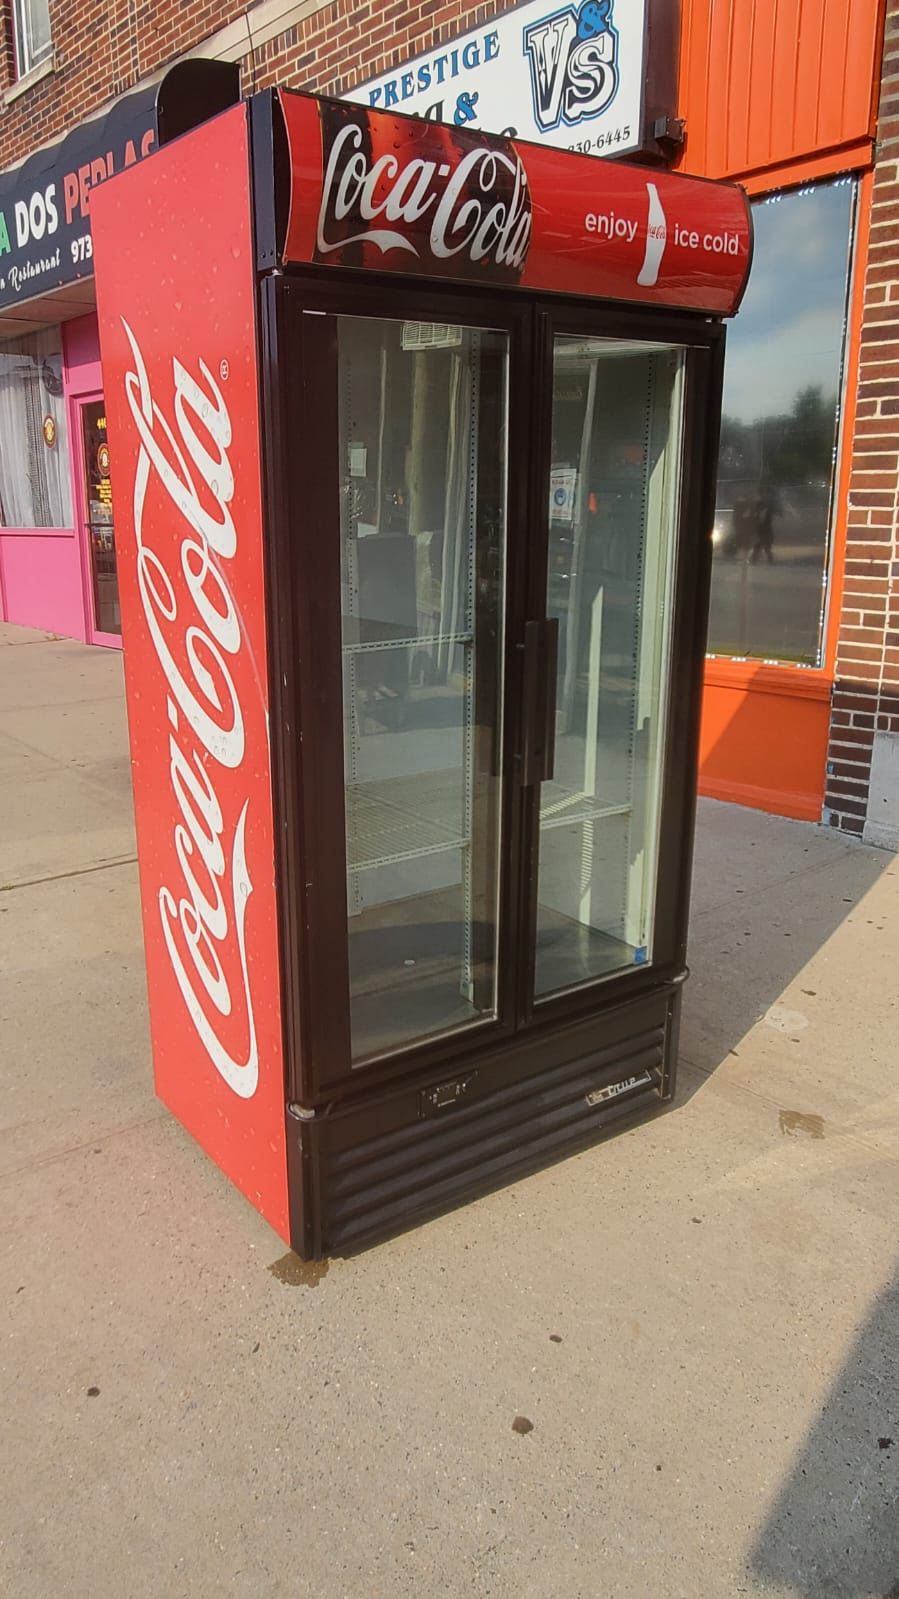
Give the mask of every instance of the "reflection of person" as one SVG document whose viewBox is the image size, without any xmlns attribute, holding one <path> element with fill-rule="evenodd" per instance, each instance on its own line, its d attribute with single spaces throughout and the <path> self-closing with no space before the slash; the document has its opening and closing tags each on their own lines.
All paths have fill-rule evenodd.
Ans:
<svg viewBox="0 0 899 1599">
<path fill-rule="evenodd" d="M 733 516 L 736 547 L 742 551 L 748 551 L 750 562 L 755 562 L 763 552 L 769 563 L 773 562 L 774 517 L 779 507 L 776 493 L 770 481 L 762 480 L 759 484 L 738 495 L 734 501 Z"/>
</svg>

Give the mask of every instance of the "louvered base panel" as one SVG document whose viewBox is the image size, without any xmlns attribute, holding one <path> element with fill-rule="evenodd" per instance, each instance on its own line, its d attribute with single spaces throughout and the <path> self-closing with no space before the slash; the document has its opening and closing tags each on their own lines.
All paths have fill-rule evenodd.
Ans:
<svg viewBox="0 0 899 1599">
<path fill-rule="evenodd" d="M 623 1123 L 655 1109 L 672 1094 L 680 990 L 672 988 L 556 1035 L 513 1045 L 485 1060 L 461 1058 L 457 1071 L 444 1069 L 440 1078 L 401 1086 L 313 1119 L 289 1118 L 294 1249 L 307 1258 L 350 1252 L 383 1239 L 596 1142 Z"/>
</svg>

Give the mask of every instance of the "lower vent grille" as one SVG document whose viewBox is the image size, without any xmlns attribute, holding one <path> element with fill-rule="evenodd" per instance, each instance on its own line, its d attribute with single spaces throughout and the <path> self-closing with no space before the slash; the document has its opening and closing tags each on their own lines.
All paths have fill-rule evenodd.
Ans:
<svg viewBox="0 0 899 1599">
<path fill-rule="evenodd" d="M 322 1211 L 322 1246 L 325 1254 L 352 1248 L 392 1234 L 596 1142 L 610 1126 L 658 1103 L 663 1082 L 667 1029 L 660 1024 L 588 1057 L 515 1082 L 485 1097 L 451 1108 L 443 1118 L 415 1119 L 377 1138 L 353 1140 L 355 1118 L 364 1133 L 364 1111 L 342 1118 L 340 1130 L 320 1127 L 319 1176 Z"/>
</svg>

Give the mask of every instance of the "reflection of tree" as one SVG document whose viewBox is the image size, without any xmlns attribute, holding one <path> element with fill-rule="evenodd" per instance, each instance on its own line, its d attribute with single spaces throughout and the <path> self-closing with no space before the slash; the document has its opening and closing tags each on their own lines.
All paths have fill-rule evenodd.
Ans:
<svg viewBox="0 0 899 1599">
<path fill-rule="evenodd" d="M 824 394 L 820 385 L 810 385 L 799 389 L 787 414 L 763 416 L 747 423 L 726 415 L 722 421 L 719 481 L 732 481 L 736 479 L 764 480 L 782 485 L 821 484 L 830 478 L 835 432 L 836 396 Z"/>
</svg>

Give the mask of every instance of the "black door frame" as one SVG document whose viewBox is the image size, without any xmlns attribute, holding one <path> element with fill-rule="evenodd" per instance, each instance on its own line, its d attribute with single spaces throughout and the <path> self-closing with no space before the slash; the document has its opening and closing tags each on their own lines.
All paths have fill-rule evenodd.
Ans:
<svg viewBox="0 0 899 1599">
<path fill-rule="evenodd" d="M 518 1028 L 559 1026 L 635 994 L 644 982 L 650 987 L 680 979 L 684 972 L 698 766 L 699 729 L 711 575 L 712 540 L 703 534 L 713 525 L 725 330 L 722 323 L 669 313 L 543 299 L 536 303 L 533 462 L 528 535 L 531 548 L 529 610 L 534 617 L 545 617 L 549 537 L 550 448 L 554 342 L 557 336 L 650 342 L 686 348 L 681 479 L 675 542 L 669 668 L 659 828 L 654 957 L 646 966 L 613 973 L 537 1000 L 534 996 L 539 840 L 539 784 L 523 792 L 525 816 L 522 832 L 527 858 L 522 864 L 527 890 L 520 898 Z"/>
<path fill-rule="evenodd" d="M 282 939 L 282 1002 L 285 1017 L 288 1098 L 305 1106 L 412 1072 L 433 1060 L 456 1057 L 462 1049 L 492 1048 L 515 1033 L 515 983 L 507 930 L 518 925 L 519 808 L 515 792 L 519 656 L 516 647 L 526 584 L 527 542 L 514 531 L 523 528 L 529 481 L 527 458 L 531 321 L 529 303 L 506 294 L 461 293 L 363 276 L 364 293 L 341 279 L 305 273 L 262 281 L 263 435 L 266 442 L 267 555 L 270 604 L 273 756 L 276 764 Z M 508 457 L 502 792 L 498 1017 L 353 1067 L 351 1061 L 347 948 L 339 547 L 336 324 L 337 315 L 444 322 L 495 329 L 509 336 Z"/>
<path fill-rule="evenodd" d="M 260 325 L 272 742 L 287 1100 L 303 1113 L 469 1062 L 595 1014 L 677 980 L 683 970 L 711 546 L 709 538 L 685 539 L 683 530 L 711 528 L 724 329 L 710 318 L 416 283 L 364 273 L 299 270 L 262 279 Z M 336 325 L 338 314 L 460 323 L 506 331 L 510 338 L 505 689 L 498 1017 L 355 1067 L 351 1066 L 346 916 L 339 545 Z M 656 923 L 672 930 L 666 958 L 535 1003 L 531 1001 L 540 786 L 522 789 L 519 772 L 530 707 L 524 703 L 522 646 L 526 621 L 545 619 L 552 341 L 558 332 L 689 345 L 684 424 L 685 445 L 677 552 L 669 715 L 661 825 L 664 838 L 675 841 L 660 872 Z"/>
</svg>

